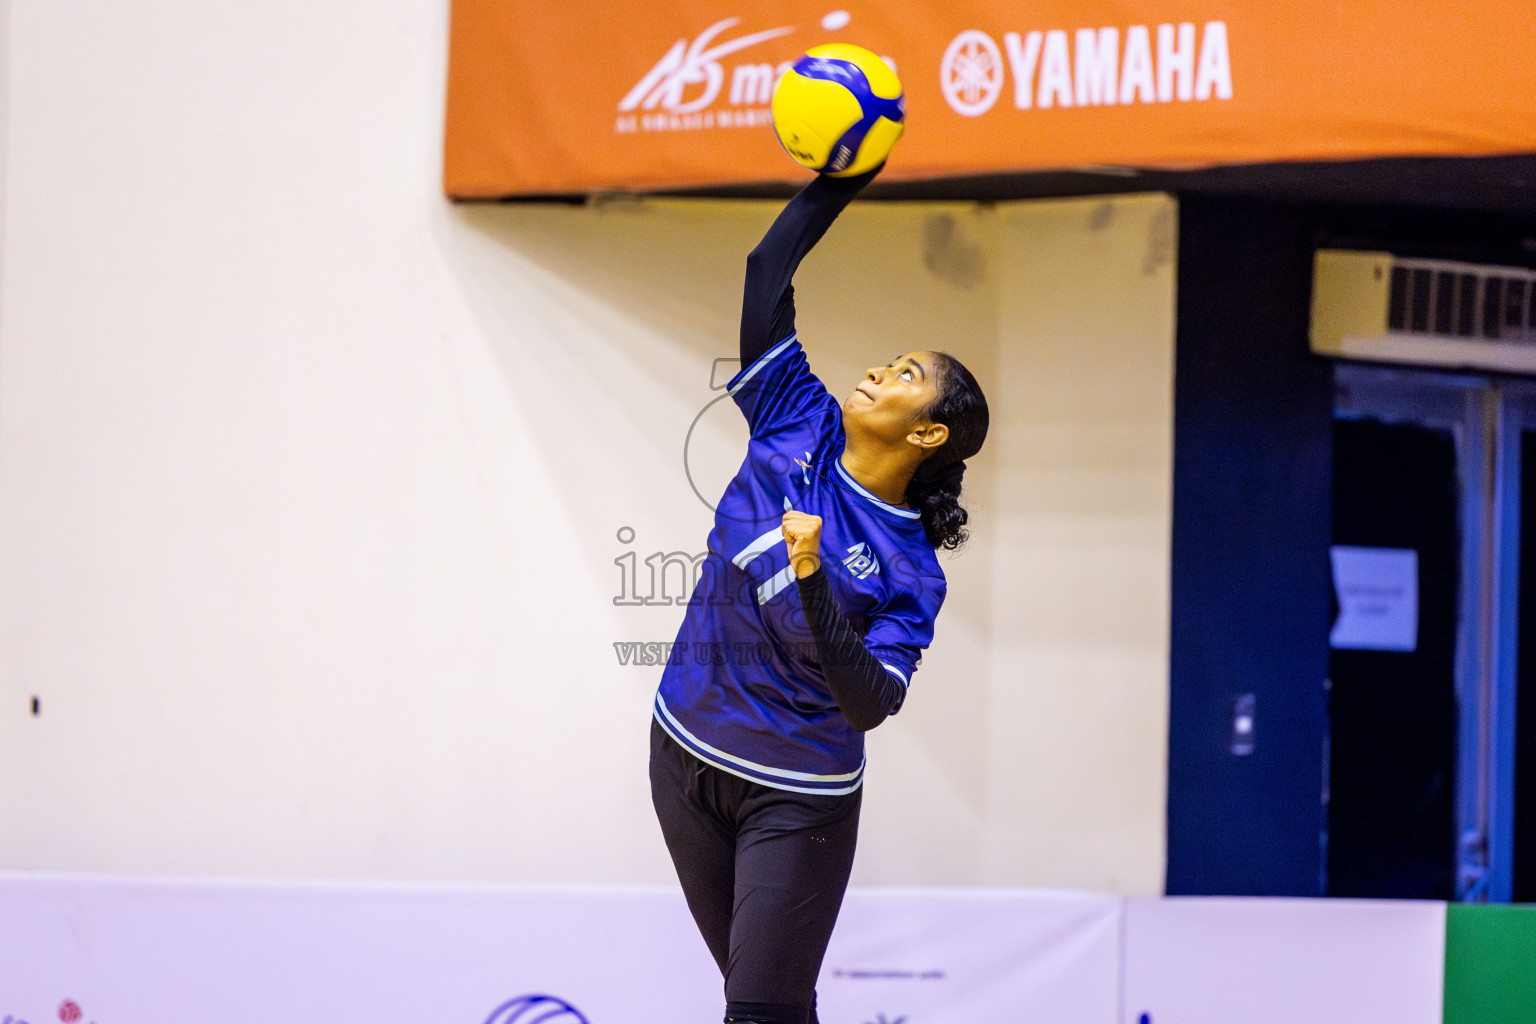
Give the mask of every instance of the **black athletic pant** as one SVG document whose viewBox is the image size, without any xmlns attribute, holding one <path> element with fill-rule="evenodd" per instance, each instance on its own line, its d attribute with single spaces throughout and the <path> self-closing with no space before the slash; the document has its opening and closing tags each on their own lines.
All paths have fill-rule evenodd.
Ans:
<svg viewBox="0 0 1536 1024">
<path fill-rule="evenodd" d="M 751 782 L 700 761 L 673 741 L 653 719 L 650 768 L 653 803 L 690 910 L 725 979 L 726 1020 L 765 1024 L 815 1024 L 815 984 L 852 868 L 862 790 L 840 796 L 795 793 Z"/>
</svg>

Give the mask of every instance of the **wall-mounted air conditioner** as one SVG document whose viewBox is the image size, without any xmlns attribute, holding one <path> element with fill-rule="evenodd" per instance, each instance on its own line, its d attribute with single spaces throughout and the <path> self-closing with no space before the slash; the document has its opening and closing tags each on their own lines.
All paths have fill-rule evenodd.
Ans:
<svg viewBox="0 0 1536 1024">
<path fill-rule="evenodd" d="M 1401 258 L 1380 251 L 1320 250 L 1315 254 L 1310 347 L 1319 354 L 1354 359 L 1536 374 L 1536 271 L 1442 260 Z"/>
</svg>

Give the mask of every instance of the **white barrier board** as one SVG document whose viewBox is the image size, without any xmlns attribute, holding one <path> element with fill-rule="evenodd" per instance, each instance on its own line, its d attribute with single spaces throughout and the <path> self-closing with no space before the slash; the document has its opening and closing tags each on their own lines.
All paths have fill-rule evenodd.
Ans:
<svg viewBox="0 0 1536 1024">
<path fill-rule="evenodd" d="M 1118 1007 L 1122 899 L 1116 896 L 1066 891 L 986 889 L 855 889 L 846 899 L 818 984 L 821 1024 L 1019 1024 L 1030 1021 L 1070 1024 L 1113 1024 Z"/>
<path fill-rule="evenodd" d="M 720 1019 L 719 979 L 679 896 L 662 890 L 141 881 L 64 879 L 30 880 L 0 878 L 0 1019 L 53 1024 L 65 999 L 80 1007 L 79 1024 L 293 1024 L 354 1021 L 407 1024 L 527 1024 L 513 1009 L 494 1012 L 519 996 L 548 995 L 570 1002 L 574 1012 L 545 1017 L 555 1002 L 532 1007 L 545 1024 L 640 1024 Z"/>
<path fill-rule="evenodd" d="M 714 1024 L 724 1009 L 720 980 L 677 891 L 663 888 L 449 886 L 146 880 L 0 874 L 0 1020 L 15 1024 L 259 1024 L 363 1020 L 385 1024 Z M 1070 1024 L 1113 1024 L 1118 991 L 1120 906 L 1116 896 L 1005 890 L 853 890 L 847 897 L 820 984 L 822 1024 L 1011 1024 L 1030 1018 Z"/>
<path fill-rule="evenodd" d="M 1126 909 L 1124 1021 L 1129 1024 L 1395 1024 L 1441 1024 L 1445 937 L 1445 903 L 1425 901 L 1209 898 L 1128 899 Z"/>
</svg>

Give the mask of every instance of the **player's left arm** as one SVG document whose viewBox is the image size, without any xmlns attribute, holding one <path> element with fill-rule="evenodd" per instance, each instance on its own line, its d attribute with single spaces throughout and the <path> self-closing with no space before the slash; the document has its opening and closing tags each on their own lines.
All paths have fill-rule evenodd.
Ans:
<svg viewBox="0 0 1536 1024">
<path fill-rule="evenodd" d="M 917 651 L 892 644 L 885 660 L 877 655 L 839 609 L 820 563 L 819 544 L 821 519 L 809 514 L 791 511 L 784 515 L 783 530 L 796 576 L 799 596 L 830 693 L 853 728 L 861 732 L 873 729 L 902 707 Z"/>
</svg>

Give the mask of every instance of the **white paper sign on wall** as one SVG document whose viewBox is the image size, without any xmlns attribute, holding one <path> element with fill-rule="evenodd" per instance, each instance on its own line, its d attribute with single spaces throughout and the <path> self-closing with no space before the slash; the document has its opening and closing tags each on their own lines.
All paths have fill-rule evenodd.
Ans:
<svg viewBox="0 0 1536 1024">
<path fill-rule="evenodd" d="M 1418 551 L 1408 549 L 1335 546 L 1331 549 L 1333 579 L 1341 610 L 1330 635 L 1331 646 L 1336 649 L 1347 649 L 1410 652 L 1416 650 L 1418 619 Z"/>
</svg>

